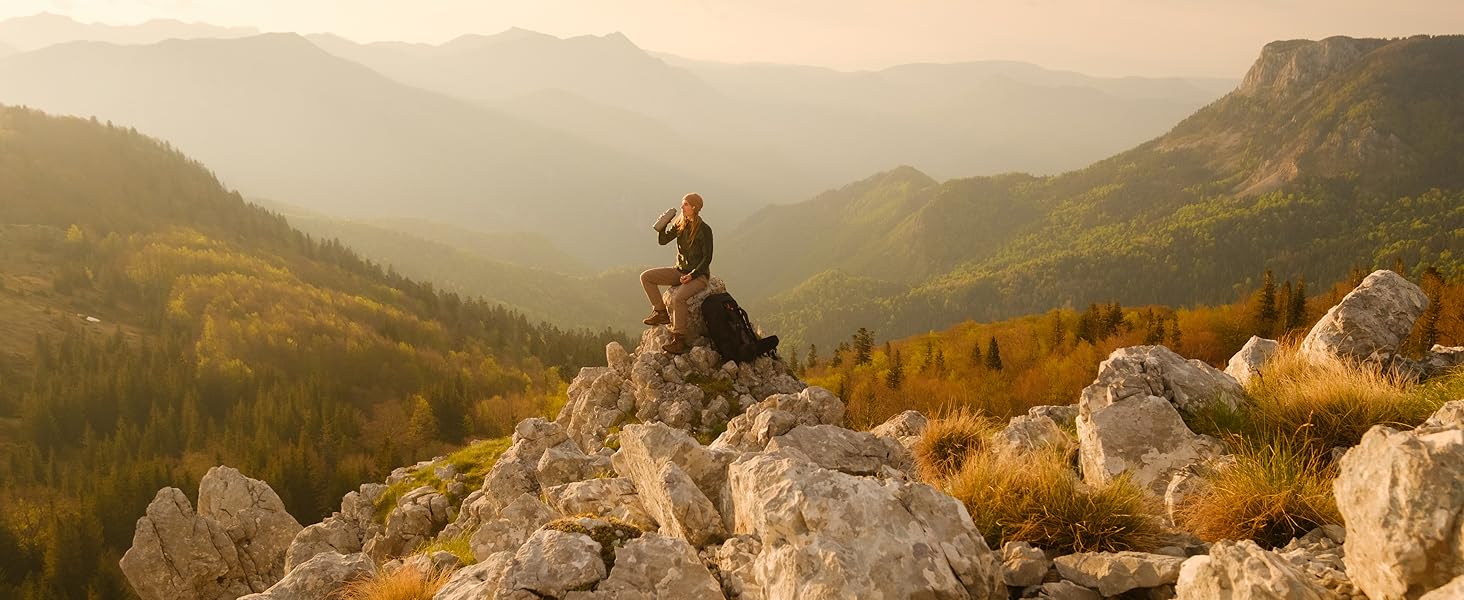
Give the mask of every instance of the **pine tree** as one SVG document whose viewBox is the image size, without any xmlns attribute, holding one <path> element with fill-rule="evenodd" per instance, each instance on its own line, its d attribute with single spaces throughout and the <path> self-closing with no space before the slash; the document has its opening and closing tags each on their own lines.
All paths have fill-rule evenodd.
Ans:
<svg viewBox="0 0 1464 600">
<path fill-rule="evenodd" d="M 924 372 L 929 369 L 932 365 L 934 361 L 934 352 L 935 348 L 934 341 L 930 339 L 927 339 L 923 347 L 923 351 L 918 371 Z"/>
<path fill-rule="evenodd" d="M 421 395 L 414 395 L 412 401 L 412 411 L 408 425 L 407 435 L 414 443 L 416 447 L 420 447 L 437 438 L 439 433 L 439 427 L 437 418 L 427 398 Z"/>
<path fill-rule="evenodd" d="M 788 368 L 792 373 L 801 375 L 803 371 L 800 360 L 797 348 L 796 347 L 791 350 L 789 359 L 788 360 Z"/>
<path fill-rule="evenodd" d="M 986 367 L 992 370 L 998 371 L 1003 368 L 997 340 L 993 335 L 989 342 L 985 360 Z"/>
<path fill-rule="evenodd" d="M 1286 319 L 1291 328 L 1303 328 L 1309 325 L 1306 315 L 1307 309 L 1306 286 L 1304 277 L 1299 277 L 1296 286 L 1292 294 L 1289 306 L 1286 307 Z"/>
<path fill-rule="evenodd" d="M 866 328 L 860 327 L 853 336 L 854 363 L 856 366 L 870 364 L 874 340 L 873 332 Z"/>
<path fill-rule="evenodd" d="M 970 365 L 977 367 L 983 366 L 984 360 L 982 350 L 982 346 L 979 339 L 973 343 L 970 355 Z"/>
<path fill-rule="evenodd" d="M 937 373 L 944 373 L 946 366 L 946 360 L 944 355 L 943 348 L 937 348 L 934 359 L 934 365 Z"/>
<path fill-rule="evenodd" d="M 1278 309 L 1279 317 L 1279 322 L 1278 335 L 1285 333 L 1296 325 L 1289 321 L 1292 291 L 1292 284 L 1288 278 L 1283 283 L 1278 294 L 1276 305 Z"/>
<path fill-rule="evenodd" d="M 1422 274 L 1421 282 L 1428 299 L 1428 305 L 1419 321 L 1419 332 L 1418 347 L 1420 351 L 1427 351 L 1437 343 L 1439 335 L 1439 323 L 1442 317 L 1444 284 L 1440 272 L 1435 268 L 1431 266 Z"/>
<path fill-rule="evenodd" d="M 1103 317 L 1103 331 L 1102 338 L 1109 337 L 1118 333 L 1125 320 L 1121 304 L 1116 301 L 1107 307 Z"/>
<path fill-rule="evenodd" d="M 1064 347 L 1066 339 L 1066 326 L 1061 311 L 1054 310 L 1051 314 L 1052 318 L 1052 328 L 1051 347 L 1055 350 Z"/>
<path fill-rule="evenodd" d="M 886 376 L 886 384 L 889 389 L 895 390 L 899 389 L 903 381 L 903 367 L 901 355 L 897 349 L 890 356 L 890 368 Z"/>
<path fill-rule="evenodd" d="M 812 369 L 817 366 L 818 362 L 817 348 L 815 344 L 810 344 L 810 347 L 807 360 L 806 369 Z"/>
<path fill-rule="evenodd" d="M 1268 269 L 1263 273 L 1263 284 L 1257 296 L 1257 307 L 1255 318 L 1254 329 L 1260 337 L 1270 338 L 1274 336 L 1274 332 L 1278 319 L 1278 313 L 1276 301 L 1276 288 L 1272 271 Z"/>
<path fill-rule="evenodd" d="M 1172 328 L 1170 332 L 1169 347 L 1177 352 L 1178 352 L 1182 340 L 1182 336 L 1177 317 L 1172 323 Z"/>
</svg>

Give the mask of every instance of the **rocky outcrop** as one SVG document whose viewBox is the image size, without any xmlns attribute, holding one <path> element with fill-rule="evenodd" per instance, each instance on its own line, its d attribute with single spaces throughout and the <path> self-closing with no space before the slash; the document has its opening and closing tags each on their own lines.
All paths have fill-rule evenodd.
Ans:
<svg viewBox="0 0 1464 600">
<path fill-rule="evenodd" d="M 1400 431 L 1378 425 L 1367 432 L 1359 444 L 1346 452 L 1340 463 L 1340 472 L 1333 486 L 1337 504 L 1346 522 L 1345 563 L 1353 584 L 1374 599 L 1415 598 L 1428 591 L 1444 585 L 1464 573 L 1464 429 L 1453 427 L 1438 430 Z"/>
<path fill-rule="evenodd" d="M 1419 426 L 1418 430 L 1438 430 L 1452 428 L 1464 428 L 1464 399 L 1448 402 L 1433 413 L 1424 423 Z"/>
<path fill-rule="evenodd" d="M 376 575 L 375 563 L 363 553 L 344 555 L 333 552 L 326 552 L 317 555 L 290 571 L 288 575 L 264 592 L 241 597 L 239 600 L 316 600 L 335 597 L 351 582 Z"/>
<path fill-rule="evenodd" d="M 911 597 L 996 599 L 1006 597 L 999 557 L 988 549 L 962 504 L 927 485 L 853 476 L 822 468 L 802 458 L 773 452 L 745 456 L 729 467 L 729 486 L 735 508 L 735 533 L 758 536 L 762 546 L 753 566 L 757 584 L 767 598 L 822 597 L 906 598 Z"/>
<path fill-rule="evenodd" d="M 893 439 L 863 432 L 857 432 L 832 425 L 799 425 L 783 435 L 773 438 L 767 446 L 769 452 L 787 449 L 799 451 L 821 467 L 853 475 L 877 475 L 887 468 L 907 473 L 913 473 L 914 462 L 911 453 Z"/>
<path fill-rule="evenodd" d="M 340 510 L 321 522 L 304 528 L 292 541 L 285 556 L 285 569 L 287 573 L 318 554 L 329 552 L 345 555 L 361 552 L 365 541 L 381 532 L 382 526 L 374 521 L 374 503 L 386 490 L 387 486 L 377 483 L 362 484 L 357 491 L 350 492 L 343 497 Z"/>
<path fill-rule="evenodd" d="M 1083 390 L 1079 403 L 1080 409 L 1089 413 L 1129 398 L 1148 396 L 1163 397 L 1181 411 L 1194 413 L 1217 401 L 1235 408 L 1244 398 L 1244 390 L 1234 378 L 1198 360 L 1187 360 L 1163 346 L 1138 346 L 1117 349 L 1101 364 L 1095 381 Z"/>
<path fill-rule="evenodd" d="M 694 547 L 680 539 L 648 533 L 616 549 L 614 566 L 609 575 L 592 593 L 577 596 L 586 600 L 593 598 L 615 599 L 629 597 L 658 598 L 673 598 L 691 600 L 720 600 L 724 598 L 719 584 L 700 559 Z"/>
<path fill-rule="evenodd" d="M 754 571 L 756 558 L 761 552 L 761 541 L 754 535 L 738 535 L 727 540 L 721 545 L 708 548 L 702 552 L 703 562 L 714 568 L 724 594 L 728 599 L 760 599 L 765 597 L 761 586 Z"/>
<path fill-rule="evenodd" d="M 493 600 L 501 587 L 503 578 L 513 563 L 514 552 L 503 551 L 492 555 L 476 564 L 460 569 L 454 573 L 433 598 L 433 600 Z"/>
<path fill-rule="evenodd" d="M 453 515 L 448 498 L 430 486 L 423 486 L 415 489 L 402 496 L 387 517 L 384 531 L 364 544 L 363 551 L 377 561 L 384 561 L 394 556 L 404 555 L 429 542 L 452 520 Z"/>
<path fill-rule="evenodd" d="M 1377 39 L 1357 39 L 1335 35 L 1320 41 L 1296 40 L 1271 42 L 1264 47 L 1259 58 L 1248 71 L 1236 92 L 1237 95 L 1267 98 L 1309 94 L 1314 85 L 1355 64 L 1366 54 L 1388 42 Z"/>
<path fill-rule="evenodd" d="M 1261 376 L 1264 364 L 1280 347 L 1278 341 L 1252 336 L 1242 348 L 1234 355 L 1230 359 L 1224 372 L 1232 377 L 1243 386 L 1247 386 L 1251 378 Z"/>
<path fill-rule="evenodd" d="M 525 493 L 521 495 L 502 510 L 497 518 L 483 523 L 472 533 L 469 543 L 473 556 L 481 561 L 499 552 L 517 550 L 535 531 L 558 516 L 535 495 Z"/>
<path fill-rule="evenodd" d="M 501 578 L 499 596 L 512 598 L 515 593 L 528 592 L 536 596 L 522 596 L 526 598 L 542 597 L 563 598 L 571 590 L 588 589 L 606 577 L 607 569 L 600 556 L 601 546 L 589 536 L 550 529 L 542 529 L 534 533 L 516 552 Z"/>
<path fill-rule="evenodd" d="M 1176 472 L 1190 465 L 1214 458 L 1221 453 L 1221 445 L 1211 437 L 1193 434 L 1170 402 L 1160 396 L 1129 397 L 1092 411 L 1087 405 L 1082 406 L 1077 422 L 1083 478 L 1090 484 L 1103 485 L 1124 473 L 1129 473 L 1134 483 L 1162 497 Z"/>
<path fill-rule="evenodd" d="M 246 477 L 237 470 L 226 466 L 217 466 L 210 469 L 200 481 L 198 510 L 201 515 L 207 515 L 221 524 L 240 551 L 240 559 L 248 570 L 257 574 L 263 580 L 273 582 L 283 577 L 287 550 L 302 527 L 286 510 L 279 496 L 264 482 Z"/>
<path fill-rule="evenodd" d="M 246 570 L 240 559 L 238 550 L 221 524 L 210 518 L 196 514 L 183 492 L 175 488 L 164 488 L 157 493 L 138 522 L 132 545 L 120 561 L 120 567 L 135 592 L 144 600 L 167 600 L 184 597 L 206 600 L 231 600 L 240 596 L 267 589 L 275 581 L 266 581 L 258 574 Z"/>
<path fill-rule="evenodd" d="M 1176 583 L 1184 558 L 1164 555 L 1135 552 L 1091 552 L 1074 554 L 1058 557 L 1053 561 L 1062 578 L 1089 588 L 1097 589 L 1103 596 L 1115 596 L 1134 589 L 1153 588 Z"/>
<path fill-rule="evenodd" d="M 544 490 L 545 499 L 560 515 L 580 515 L 585 514 L 619 519 L 647 531 L 657 529 L 658 525 L 646 511 L 633 482 L 626 477 L 592 479 L 551 488 Z"/>
<path fill-rule="evenodd" d="M 836 396 L 827 390 L 816 386 L 807 388 L 795 394 L 776 394 L 748 408 L 746 412 L 729 421 L 725 432 L 712 443 L 711 448 L 745 451 L 762 451 L 773 437 L 785 434 L 800 425 L 836 425 L 842 427 L 844 423 L 845 409 L 844 403 Z"/>
<path fill-rule="evenodd" d="M 1399 344 L 1411 331 L 1416 320 L 1426 309 L 1428 301 L 1426 294 L 1417 286 L 1392 271 L 1378 270 L 1369 275 L 1337 305 L 1333 306 L 1309 332 L 1301 344 L 1301 354 L 1313 361 L 1337 360 L 1358 361 L 1396 353 Z"/>
<path fill-rule="evenodd" d="M 1242 542 L 1223 541 L 1212 545 L 1209 554 L 1196 556 L 1185 560 L 1180 570 L 1176 591 L 1178 600 L 1269 600 L 1281 598 L 1289 600 L 1326 600 L 1337 598 L 1279 554 L 1262 549 L 1253 542 L 1247 540 Z"/>
<path fill-rule="evenodd" d="M 263 482 L 249 478 L 228 467 L 214 467 L 200 481 L 199 510 L 196 514 L 182 491 L 172 488 L 161 489 L 147 508 L 146 515 L 138 520 L 133 544 L 119 563 L 132 588 L 145 600 L 181 597 L 231 599 L 245 594 L 264 591 L 283 577 L 286 553 L 292 541 L 302 528 L 285 510 L 277 494 Z"/>
</svg>

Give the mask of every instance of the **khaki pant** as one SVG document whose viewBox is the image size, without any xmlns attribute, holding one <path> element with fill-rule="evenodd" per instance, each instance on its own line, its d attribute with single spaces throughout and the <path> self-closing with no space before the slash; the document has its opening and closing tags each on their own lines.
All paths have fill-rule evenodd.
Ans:
<svg viewBox="0 0 1464 600">
<path fill-rule="evenodd" d="M 704 290 L 707 284 L 707 278 L 701 277 L 693 278 L 689 283 L 681 284 L 680 280 L 682 273 L 672 266 L 645 270 L 639 278 L 654 310 L 667 311 L 658 286 L 679 286 L 672 288 L 670 313 L 673 332 L 680 335 L 687 335 L 689 307 L 686 302 L 690 297 Z"/>
</svg>

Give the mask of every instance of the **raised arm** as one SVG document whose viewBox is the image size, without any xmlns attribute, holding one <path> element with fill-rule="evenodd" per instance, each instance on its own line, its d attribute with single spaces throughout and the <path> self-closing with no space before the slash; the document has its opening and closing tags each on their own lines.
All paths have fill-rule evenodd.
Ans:
<svg viewBox="0 0 1464 600">
<path fill-rule="evenodd" d="M 658 231 L 658 241 L 659 245 L 666 245 L 677 238 L 678 230 L 668 226 Z"/>
</svg>

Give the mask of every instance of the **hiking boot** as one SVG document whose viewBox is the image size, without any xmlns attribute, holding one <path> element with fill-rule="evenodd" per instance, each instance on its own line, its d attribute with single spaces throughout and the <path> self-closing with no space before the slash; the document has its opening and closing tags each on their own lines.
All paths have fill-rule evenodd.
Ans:
<svg viewBox="0 0 1464 600">
<path fill-rule="evenodd" d="M 670 324 L 671 321 L 668 312 L 663 310 L 654 310 L 650 316 L 643 320 L 644 325 L 652 326 Z"/>
<path fill-rule="evenodd" d="M 663 351 L 672 354 L 684 354 L 690 349 L 682 337 L 682 336 L 673 333 L 672 340 L 663 347 Z"/>
</svg>

